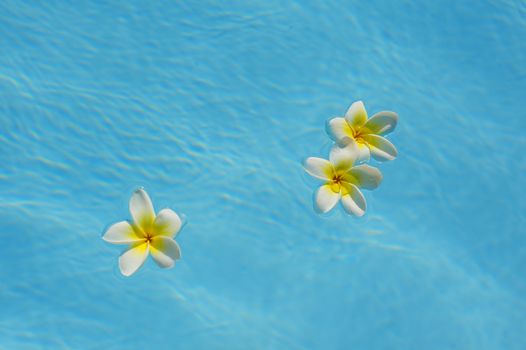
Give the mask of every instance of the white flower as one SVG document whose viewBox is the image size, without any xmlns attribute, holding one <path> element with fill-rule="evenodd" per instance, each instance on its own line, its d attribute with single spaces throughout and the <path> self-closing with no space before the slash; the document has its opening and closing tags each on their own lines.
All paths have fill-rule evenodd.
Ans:
<svg viewBox="0 0 526 350">
<path fill-rule="evenodd" d="M 315 195 L 315 207 L 318 212 L 325 213 L 331 210 L 337 204 L 340 199 L 344 208 L 347 213 L 357 216 L 364 216 L 366 209 L 366 201 L 359 188 L 371 190 L 377 188 L 382 180 L 382 174 L 378 169 L 364 164 L 353 166 L 357 159 L 359 151 L 356 142 L 348 137 L 345 145 L 334 145 L 330 153 L 329 161 L 324 159 L 312 157 L 306 159 L 304 163 L 304 169 L 312 176 L 325 181 L 325 182 L 317 191 Z"/>
<path fill-rule="evenodd" d="M 122 254 L 119 259 L 119 265 L 121 273 L 126 276 L 129 276 L 136 272 L 145 262 L 149 254 L 160 267 L 165 268 L 169 268 L 174 266 L 176 260 L 180 259 L 181 255 L 179 246 L 173 239 L 180 229 L 182 224 L 180 217 L 170 209 L 162 209 L 156 217 L 152 203 L 147 193 L 142 189 L 138 189 L 132 195 L 129 204 L 129 209 L 133 219 L 133 225 L 127 221 L 123 221 L 113 224 L 104 234 L 103 239 L 109 243 L 118 244 L 126 244 L 130 245 L 129 249 Z"/>
<path fill-rule="evenodd" d="M 359 160 L 368 160 L 371 154 L 378 161 L 394 160 L 397 156 L 397 151 L 394 145 L 382 136 L 391 132 L 395 129 L 398 119 L 398 115 L 390 111 L 383 111 L 376 114 L 369 119 L 362 101 L 357 101 L 352 104 L 346 113 L 344 118 L 340 117 L 334 118 L 329 121 L 327 127 L 327 132 L 335 141 L 340 143 L 347 138 L 352 138 L 357 142 L 359 150 Z"/>
</svg>

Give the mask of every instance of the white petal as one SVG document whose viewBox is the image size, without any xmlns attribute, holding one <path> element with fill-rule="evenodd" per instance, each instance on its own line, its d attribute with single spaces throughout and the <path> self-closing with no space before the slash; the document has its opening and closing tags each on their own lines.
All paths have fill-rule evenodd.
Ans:
<svg viewBox="0 0 526 350">
<path fill-rule="evenodd" d="M 335 170 L 347 171 L 354 163 L 357 159 L 359 153 L 357 144 L 353 139 L 345 138 L 346 142 L 345 146 L 335 144 L 331 149 L 329 158 L 331 163 L 333 164 Z"/>
<path fill-rule="evenodd" d="M 133 193 L 129 203 L 129 209 L 134 221 L 135 225 L 143 229 L 150 226 L 153 222 L 155 217 L 155 213 L 153 207 L 153 205 L 146 191 L 142 189 L 138 189 Z"/>
<path fill-rule="evenodd" d="M 389 133 L 393 131 L 396 127 L 398 120 L 398 116 L 396 113 L 389 111 L 383 111 L 376 114 L 368 120 L 365 124 L 362 129 L 362 133 L 369 133 L 373 134 L 384 135 Z"/>
<path fill-rule="evenodd" d="M 149 249 L 149 243 L 145 242 L 146 243 L 142 243 L 134 245 L 128 250 L 122 254 L 119 258 L 119 265 L 121 273 L 126 276 L 129 276 L 136 272 L 144 263 L 148 255 Z"/>
<path fill-rule="evenodd" d="M 320 179 L 325 180 L 332 178 L 333 168 L 330 162 L 324 159 L 314 157 L 310 157 L 305 160 L 303 165 L 306 172 L 312 176 Z"/>
<path fill-rule="evenodd" d="M 386 139 L 384 137 L 372 134 L 364 135 L 362 137 L 367 143 L 369 147 L 371 154 L 376 160 L 381 161 L 386 161 L 395 159 L 397 156 L 397 151 L 394 145 Z"/>
<path fill-rule="evenodd" d="M 368 117 L 364 105 L 362 101 L 357 101 L 352 104 L 349 108 L 345 115 L 345 118 L 349 125 L 355 130 L 361 128 L 366 122 Z"/>
<path fill-rule="evenodd" d="M 108 242 L 118 244 L 132 243 L 144 240 L 144 237 L 139 236 L 134 230 L 132 226 L 126 221 L 121 221 L 110 226 L 103 236 L 103 239 Z"/>
<path fill-rule="evenodd" d="M 182 222 L 180 218 L 177 213 L 170 209 L 167 208 L 160 211 L 156 217 L 154 222 L 155 228 L 155 235 L 162 235 L 172 237 L 174 237 L 181 227 Z"/>
<path fill-rule="evenodd" d="M 383 177 L 379 169 L 365 164 L 364 164 L 353 167 L 349 170 L 347 174 L 351 176 L 350 182 L 356 185 L 357 187 L 372 190 L 378 187 L 381 182 Z"/>
<path fill-rule="evenodd" d="M 338 117 L 332 119 L 328 121 L 326 126 L 326 130 L 328 134 L 333 140 L 337 142 L 341 142 L 344 138 L 348 137 L 353 138 L 353 130 L 344 118 Z"/>
<path fill-rule="evenodd" d="M 341 196 L 341 201 L 342 199 L 342 204 L 346 212 L 352 215 L 359 216 L 364 216 L 366 209 L 366 202 L 364 197 L 360 190 L 356 186 L 352 184 L 346 184 L 347 193 Z"/>
<path fill-rule="evenodd" d="M 321 213 L 325 213 L 331 210 L 337 203 L 339 199 L 340 194 L 333 191 L 330 186 L 326 184 L 320 187 L 317 191 L 315 195 L 315 210 Z"/>
<path fill-rule="evenodd" d="M 176 260 L 180 259 L 181 255 L 179 246 L 174 240 L 168 237 L 164 236 L 157 236 L 152 239 L 151 243 L 150 252 L 154 260 L 160 267 L 165 268 L 169 268 L 174 266 Z"/>
<path fill-rule="evenodd" d="M 370 151 L 368 146 L 364 143 L 358 143 L 358 157 L 357 162 L 366 162 L 370 160 Z"/>
</svg>

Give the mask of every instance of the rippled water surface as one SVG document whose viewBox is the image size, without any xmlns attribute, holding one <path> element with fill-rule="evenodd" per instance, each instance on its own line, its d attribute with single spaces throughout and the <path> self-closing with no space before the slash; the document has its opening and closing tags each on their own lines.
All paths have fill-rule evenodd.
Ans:
<svg viewBox="0 0 526 350">
<path fill-rule="evenodd" d="M 395 1 L 312 2 L 248 1 L 125 2 L 57 1 L 33 2 L 2 0 L 0 7 L 0 349 L 524 349 L 526 329 L 526 231 L 526 135 L 526 5 L 520 1 Z M 330 144 L 323 128 L 327 119 L 342 114 L 354 100 L 363 100 L 370 113 L 388 109 L 400 113 L 400 123 L 391 138 L 401 155 L 393 162 L 379 164 L 385 179 L 379 190 L 365 193 L 369 208 L 363 219 L 346 216 L 341 209 L 326 217 L 314 213 L 311 199 L 315 184 L 302 173 L 301 158 L 326 155 Z M 151 260 L 132 278 L 121 277 L 116 263 L 120 249 L 99 239 L 106 226 L 129 217 L 127 201 L 138 185 L 147 188 L 158 210 L 166 206 L 185 214 L 188 223 L 178 237 L 184 258 L 171 270 L 160 270 Z"/>
</svg>

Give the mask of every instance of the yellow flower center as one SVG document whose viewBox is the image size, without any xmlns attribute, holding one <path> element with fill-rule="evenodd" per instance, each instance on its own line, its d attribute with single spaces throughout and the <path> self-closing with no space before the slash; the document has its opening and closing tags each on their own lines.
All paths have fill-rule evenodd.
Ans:
<svg viewBox="0 0 526 350">
<path fill-rule="evenodd" d="M 150 243 L 152 241 L 153 237 L 153 235 L 151 233 L 147 232 L 145 232 L 145 241 Z"/>
<path fill-rule="evenodd" d="M 335 183 L 340 184 L 343 179 L 343 176 L 340 174 L 335 174 L 332 179 L 333 183 Z"/>
<path fill-rule="evenodd" d="M 360 129 L 356 131 L 353 128 L 353 137 L 356 142 L 360 144 L 364 144 L 365 142 L 362 137 L 363 136 L 361 130 L 362 129 Z"/>
<path fill-rule="evenodd" d="M 343 176 L 343 174 L 339 173 L 335 173 L 332 178 L 329 184 L 330 187 L 333 192 L 338 193 L 340 192 L 342 182 L 344 181 Z"/>
</svg>

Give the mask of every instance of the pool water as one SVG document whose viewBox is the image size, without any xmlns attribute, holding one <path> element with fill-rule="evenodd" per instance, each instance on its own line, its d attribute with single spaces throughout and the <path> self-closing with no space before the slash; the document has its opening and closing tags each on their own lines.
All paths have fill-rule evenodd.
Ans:
<svg viewBox="0 0 526 350">
<path fill-rule="evenodd" d="M 526 111 L 526 3 L 519 1 L 296 1 L 230 1 L 31 2 L 5 0 L 0 5 L 0 349 L 526 349 L 526 230 Z M 370 115 L 381 110 L 396 110 L 401 120 L 390 138 L 400 153 L 395 161 L 378 164 L 385 178 L 378 190 L 364 192 L 368 205 L 366 216 L 359 219 L 346 215 L 341 208 L 324 217 L 314 213 L 311 196 L 318 183 L 304 174 L 300 161 L 307 156 L 326 157 L 331 144 L 325 132 L 325 121 L 343 114 L 355 100 L 363 100 Z M 158 211 L 168 206 L 186 217 L 186 224 L 177 238 L 183 257 L 172 270 L 160 270 L 151 260 L 131 278 L 122 277 L 116 264 L 121 249 L 100 239 L 109 224 L 129 218 L 128 201 L 132 191 L 144 185 Z"/>
</svg>

